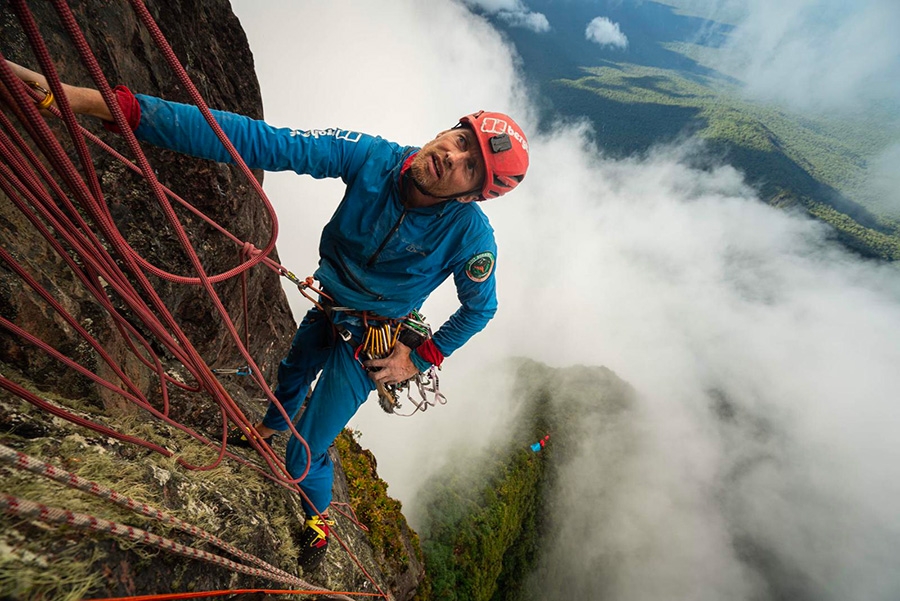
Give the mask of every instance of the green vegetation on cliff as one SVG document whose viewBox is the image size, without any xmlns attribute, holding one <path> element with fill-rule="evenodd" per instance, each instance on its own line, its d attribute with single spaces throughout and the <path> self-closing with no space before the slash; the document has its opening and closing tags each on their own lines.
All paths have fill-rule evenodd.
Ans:
<svg viewBox="0 0 900 601">
<path fill-rule="evenodd" d="M 408 567 L 410 549 L 403 544 L 408 539 L 417 564 L 422 562 L 422 554 L 416 533 L 409 528 L 400 501 L 387 496 L 387 484 L 377 474 L 377 465 L 374 455 L 360 446 L 353 431 L 345 428 L 334 443 L 340 457 L 351 505 L 359 521 L 368 528 L 368 540 L 379 557 L 379 564 L 382 569 L 396 575 Z"/>
<path fill-rule="evenodd" d="M 558 469 L 570 461 L 586 438 L 596 434 L 589 424 L 630 407 L 631 389 L 607 369 L 582 367 L 554 369 L 532 361 L 521 360 L 516 367 L 516 384 L 513 394 L 517 412 L 511 427 L 507 427 L 495 442 L 480 452 L 460 451 L 444 470 L 431 479 L 423 489 L 424 524 L 420 529 L 428 580 L 419 592 L 418 600 L 453 601 L 516 601 L 526 598 L 526 583 L 540 557 L 540 550 L 548 530 L 553 528 L 555 502 L 553 498 Z M 551 432 L 549 444 L 537 454 L 529 446 Z"/>
<path fill-rule="evenodd" d="M 429 538 L 424 544 L 433 599 L 442 601 L 503 599 L 498 587 L 502 576 L 516 574 L 523 577 L 531 563 L 539 536 L 538 527 L 540 498 L 549 452 L 534 454 L 524 444 L 522 448 L 497 453 L 485 467 L 487 474 L 457 473 L 434 482 L 429 487 L 428 513 L 433 517 L 422 533 Z M 470 463 L 458 464 L 461 469 Z"/>
<path fill-rule="evenodd" d="M 500 582 L 515 583 L 527 574 L 538 544 L 541 498 L 548 462 L 553 451 L 549 447 L 540 453 L 531 452 L 529 445 L 547 433 L 537 416 L 538 394 L 526 400 L 530 406 L 510 440 L 492 446 L 477 456 L 461 453 L 453 459 L 451 466 L 428 483 L 425 504 L 427 520 L 421 531 L 431 594 L 418 598 L 451 601 L 504 599 Z"/>
</svg>

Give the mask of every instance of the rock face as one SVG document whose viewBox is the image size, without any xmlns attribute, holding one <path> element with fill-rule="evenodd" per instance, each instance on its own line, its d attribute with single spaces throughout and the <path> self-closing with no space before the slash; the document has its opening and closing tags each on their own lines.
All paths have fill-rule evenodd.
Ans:
<svg viewBox="0 0 900 601">
<path fill-rule="evenodd" d="M 569 475 L 572 466 L 586 457 L 591 471 L 581 472 L 581 479 L 611 476 L 603 485 L 614 486 L 622 455 L 606 452 L 606 461 L 585 449 L 600 440 L 616 439 L 612 446 L 619 454 L 634 443 L 637 433 L 632 425 L 638 400 L 636 391 L 608 368 L 586 366 L 552 367 L 521 357 L 507 363 L 513 378 L 514 414 L 504 426 L 503 433 L 483 448 L 455 448 L 449 461 L 426 482 L 418 499 L 422 510 L 420 532 L 427 565 L 427 578 L 420 590 L 424 599 L 482 601 L 530 601 L 538 599 L 571 599 L 606 598 L 597 594 L 560 595 L 559 563 L 583 565 L 577 554 L 557 554 L 555 544 L 568 523 L 572 530 L 584 529 L 586 522 L 571 506 L 586 502 L 584 497 L 572 493 L 580 485 Z M 546 439 L 546 444 L 536 452 L 531 444 Z M 602 503 L 600 496 L 591 498 L 591 503 Z"/>
<path fill-rule="evenodd" d="M 145 411 L 116 391 L 107 389 L 64 364 L 10 327 L 0 327 L 0 381 L 13 384 L 0 388 L 0 442 L 171 513 L 292 574 L 297 574 L 295 539 L 301 527 L 298 496 L 232 459 L 209 471 L 187 470 L 176 458 L 197 466 L 215 463 L 218 447 L 203 445 Z M 82 269 L 85 261 L 66 245 L 55 249 L 2 188 L 0 192 L 0 246 L 17 265 L 37 281 L 112 358 L 109 363 L 5 261 L 0 259 L 0 316 L 99 377 L 122 386 L 108 363 L 117 364 L 154 407 L 163 407 L 159 371 L 190 386 L 191 373 L 100 278 L 97 283 L 127 324 L 148 341 L 148 349 L 132 350 L 133 341 L 72 270 Z M 284 585 L 108 537 L 6 515 L 0 519 L 0 598 L 60 599 L 241 588 L 278 588 Z M 246 37 L 226 0 L 159 0 L 145 3 L 209 106 L 262 118 L 260 94 Z M 191 102 L 129 4 L 90 0 L 73 4 L 72 11 L 110 83 L 177 101 Z M 240 239 L 264 248 L 272 231 L 269 216 L 238 168 L 191 159 L 161 149 L 144 148 L 160 181 Z M 113 223 L 132 247 L 152 264 L 177 274 L 194 275 L 176 235 L 147 188 L 120 163 L 94 148 L 91 158 Z M 289 344 L 295 325 L 277 274 L 257 266 L 248 272 L 246 324 L 239 276 L 214 286 L 242 337 L 248 332 L 249 350 L 268 383 L 274 384 L 277 364 Z M 245 363 L 203 289 L 148 277 L 189 342 L 212 368 L 237 368 Z M 142 528 L 192 546 L 198 541 L 98 499 L 2 465 L 0 492 Z M 337 531 L 381 589 L 399 599 L 410 599 L 423 575 L 417 541 L 397 508 L 405 550 L 401 561 L 385 559 L 385 551 L 339 514 Z M 27 3 L 63 81 L 78 85 L 93 85 L 51 3 Z M 169 416 L 214 441 L 222 436 L 223 413 L 214 397 L 169 384 Z M 240 263 L 239 246 L 187 211 L 175 209 L 208 274 L 223 273 Z M 303 578 L 320 586 L 343 590 L 377 590 L 336 543 L 323 567 Z M 0 50 L 4 58 L 39 70 L 17 13 L 9 3 L 0 1 Z M 170 457 L 55 417 L 12 393 L 14 384 L 55 407 L 168 450 Z M 263 413 L 262 391 L 247 378 L 223 374 L 220 386 L 252 420 Z M 338 456 L 335 501 L 353 504 L 339 462 L 363 452 L 352 444 Z M 80 123 L 128 156 L 124 142 L 86 117 Z M 71 141 L 59 120 L 49 119 L 50 127 L 73 158 Z M 13 105 L 3 102 L 2 111 L 24 133 Z M 142 361 L 151 349 L 162 361 L 159 369 Z M 101 228 L 80 206 L 77 211 L 95 232 Z M 246 452 L 248 462 L 261 464 L 255 453 Z M 101 244 L 109 250 L 110 240 L 100 235 Z M 211 553 L 228 555 L 201 543 Z M 274 446 L 283 454 L 283 439 Z M 123 257 L 110 252 L 120 266 Z"/>
</svg>

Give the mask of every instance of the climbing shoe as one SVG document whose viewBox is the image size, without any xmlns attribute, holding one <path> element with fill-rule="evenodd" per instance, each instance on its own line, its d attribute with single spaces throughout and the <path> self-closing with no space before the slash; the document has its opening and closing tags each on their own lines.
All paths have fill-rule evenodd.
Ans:
<svg viewBox="0 0 900 601">
<path fill-rule="evenodd" d="M 226 441 L 228 445 L 243 448 L 251 449 L 253 448 L 248 437 L 248 435 L 238 428 L 234 428 L 228 435 Z M 267 437 L 259 437 L 263 442 L 270 444 L 274 434 Z"/>
<path fill-rule="evenodd" d="M 325 556 L 328 546 L 328 541 L 330 530 L 335 524 L 334 520 L 324 519 L 318 516 L 314 516 L 305 522 L 306 527 L 301 534 L 298 544 L 300 548 L 298 559 L 299 566 L 306 572 L 319 566 Z"/>
</svg>

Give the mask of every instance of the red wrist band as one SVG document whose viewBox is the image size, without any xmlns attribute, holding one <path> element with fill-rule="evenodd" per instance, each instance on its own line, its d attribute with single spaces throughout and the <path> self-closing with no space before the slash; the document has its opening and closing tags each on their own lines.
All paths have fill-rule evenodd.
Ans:
<svg viewBox="0 0 900 601">
<path fill-rule="evenodd" d="M 424 342 L 415 349 L 421 358 L 436 366 L 440 366 L 444 358 L 443 354 L 437 347 L 430 338 Z"/>
<path fill-rule="evenodd" d="M 141 111 L 139 103 L 131 91 L 125 85 L 118 85 L 113 90 L 119 105 L 131 130 L 136 130 L 140 123 L 141 117 Z M 115 133 L 121 133 L 120 129 L 115 122 L 103 121 L 104 128 Z"/>
</svg>

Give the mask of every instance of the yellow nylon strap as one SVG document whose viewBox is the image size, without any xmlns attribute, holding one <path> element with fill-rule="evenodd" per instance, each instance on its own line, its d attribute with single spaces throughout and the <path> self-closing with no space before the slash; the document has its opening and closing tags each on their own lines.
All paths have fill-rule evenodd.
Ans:
<svg viewBox="0 0 900 601">
<path fill-rule="evenodd" d="M 306 521 L 306 525 L 313 530 L 317 534 L 317 538 L 315 540 L 325 539 L 327 535 L 323 527 L 325 525 L 332 527 L 336 524 L 334 520 L 323 520 L 318 516 L 314 516 Z"/>
</svg>

